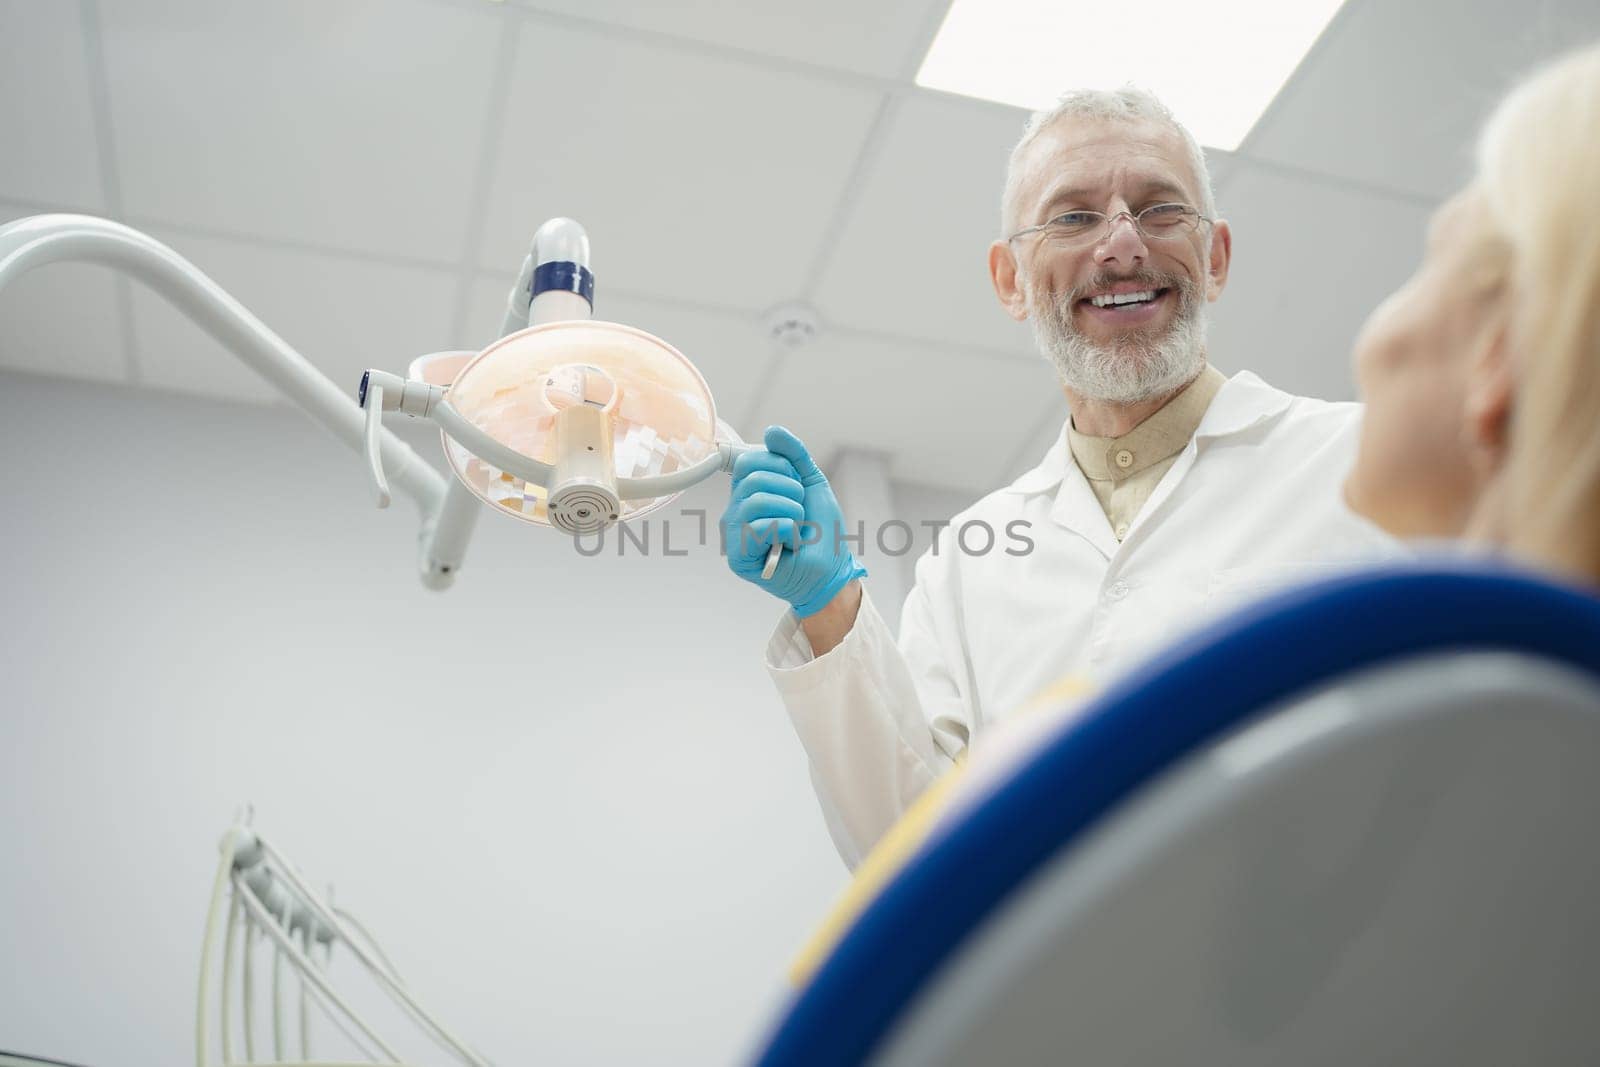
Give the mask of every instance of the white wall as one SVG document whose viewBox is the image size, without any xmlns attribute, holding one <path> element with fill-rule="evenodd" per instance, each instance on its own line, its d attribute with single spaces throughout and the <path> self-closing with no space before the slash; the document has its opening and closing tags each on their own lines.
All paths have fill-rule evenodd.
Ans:
<svg viewBox="0 0 1600 1067">
<path fill-rule="evenodd" d="M 875 492 L 871 480 L 872 463 L 856 463 L 853 470 L 839 470 L 844 457 L 837 452 L 821 462 L 837 493 L 848 533 L 860 535 L 860 541 L 850 547 L 868 571 L 867 585 L 871 588 L 875 606 L 889 627 L 897 632 L 904 600 L 914 582 L 916 561 L 932 547 L 937 530 L 982 495 L 943 486 L 900 481 L 887 483 L 883 492 Z M 852 476 L 863 479 L 865 484 L 852 484 Z"/>
<path fill-rule="evenodd" d="M 370 924 L 426 1004 L 499 1063 L 715 1063 L 736 1060 L 783 992 L 782 969 L 846 880 L 811 797 L 803 756 L 759 661 L 779 605 L 729 574 L 713 543 L 684 558 L 579 558 L 566 538 L 485 513 L 457 589 L 429 594 L 413 578 L 414 511 L 372 509 L 358 458 L 295 412 L 12 375 L 0 377 L 4 572 L 0 798 L 0 1046 L 92 1064 L 165 1067 L 191 1058 L 196 961 L 217 842 L 238 803 L 254 802 L 258 827 Z M 719 513 L 727 485 L 719 479 L 685 500 Z M 669 512 L 676 549 L 696 525 Z"/>
</svg>

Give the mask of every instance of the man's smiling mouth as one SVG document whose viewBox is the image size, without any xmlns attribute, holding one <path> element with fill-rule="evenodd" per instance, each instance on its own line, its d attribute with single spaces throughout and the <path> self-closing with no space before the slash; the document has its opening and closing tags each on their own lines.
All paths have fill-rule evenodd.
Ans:
<svg viewBox="0 0 1600 1067">
<path fill-rule="evenodd" d="M 1150 288 L 1130 291 L 1105 293 L 1083 299 L 1079 302 L 1103 311 L 1131 311 L 1148 307 L 1171 292 L 1170 288 L 1164 287 Z"/>
<path fill-rule="evenodd" d="M 1097 307 L 1103 308 L 1128 304 L 1142 304 L 1152 301 L 1165 290 L 1151 289 L 1134 292 L 1119 294 L 1105 294 L 1091 298 L 1090 302 Z"/>
</svg>

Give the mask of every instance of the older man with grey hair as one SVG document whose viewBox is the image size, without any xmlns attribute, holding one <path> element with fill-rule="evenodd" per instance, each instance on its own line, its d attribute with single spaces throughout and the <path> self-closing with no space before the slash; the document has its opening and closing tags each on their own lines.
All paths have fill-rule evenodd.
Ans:
<svg viewBox="0 0 1600 1067">
<path fill-rule="evenodd" d="M 1125 90 L 1074 92 L 1032 117 L 1010 160 L 1002 203 L 1002 235 L 988 249 L 990 280 L 1006 314 L 1031 323 L 1038 346 L 1058 370 L 1068 415 L 1059 438 L 1036 467 L 959 514 L 918 561 L 896 641 L 875 608 L 847 539 L 838 501 L 802 443 L 782 427 L 769 429 L 764 448 L 739 458 L 726 514 L 729 568 L 790 604 L 768 644 L 767 664 L 805 748 L 830 830 L 845 860 L 853 866 L 925 788 L 995 725 L 1120 669 L 1178 630 L 1261 590 L 1394 552 L 1393 543 L 1347 510 L 1339 490 L 1354 453 L 1359 406 L 1291 397 L 1246 371 L 1227 379 L 1207 362 L 1206 309 L 1225 289 L 1232 252 L 1231 229 L 1216 213 L 1204 156 L 1194 139 L 1153 95 Z M 750 529 L 772 529 L 789 543 L 773 571 Z M 964 536 L 980 526 L 992 536 Z"/>
</svg>

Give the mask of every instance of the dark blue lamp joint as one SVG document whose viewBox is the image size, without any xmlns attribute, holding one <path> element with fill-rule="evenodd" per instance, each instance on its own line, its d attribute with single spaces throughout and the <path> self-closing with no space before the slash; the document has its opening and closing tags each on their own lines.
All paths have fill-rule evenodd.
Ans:
<svg viewBox="0 0 1600 1067">
<path fill-rule="evenodd" d="M 588 268 L 571 261 L 553 261 L 540 264 L 535 268 L 530 285 L 530 299 L 550 290 L 570 291 L 581 295 L 593 308 L 594 275 Z"/>
</svg>

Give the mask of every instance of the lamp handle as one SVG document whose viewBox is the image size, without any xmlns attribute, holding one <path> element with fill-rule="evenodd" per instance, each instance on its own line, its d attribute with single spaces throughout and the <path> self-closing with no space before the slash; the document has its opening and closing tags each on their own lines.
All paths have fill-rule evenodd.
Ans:
<svg viewBox="0 0 1600 1067">
<path fill-rule="evenodd" d="M 383 409 L 384 390 L 381 383 L 366 381 L 362 390 L 362 406 L 364 410 L 364 450 L 370 480 L 376 492 L 377 507 L 381 509 L 388 507 L 392 499 L 383 468 L 380 447 L 381 414 Z"/>
</svg>

